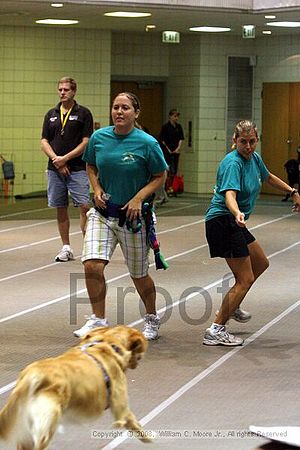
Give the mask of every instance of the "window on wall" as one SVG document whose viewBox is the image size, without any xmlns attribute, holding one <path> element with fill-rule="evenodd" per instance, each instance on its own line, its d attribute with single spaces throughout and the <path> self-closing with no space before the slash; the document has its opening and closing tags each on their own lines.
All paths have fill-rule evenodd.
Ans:
<svg viewBox="0 0 300 450">
<path fill-rule="evenodd" d="M 253 57 L 230 57 L 228 59 L 228 82 L 227 91 L 228 95 L 227 102 L 227 150 L 229 151 L 231 147 L 231 140 L 235 124 L 242 119 L 248 119 L 252 120 L 253 88 L 253 67 L 255 63 Z"/>
</svg>

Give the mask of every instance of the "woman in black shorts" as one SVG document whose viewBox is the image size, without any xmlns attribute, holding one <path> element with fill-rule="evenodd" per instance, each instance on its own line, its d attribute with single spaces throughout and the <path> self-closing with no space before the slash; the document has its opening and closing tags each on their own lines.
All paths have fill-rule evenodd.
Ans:
<svg viewBox="0 0 300 450">
<path fill-rule="evenodd" d="M 240 305 L 253 283 L 269 267 L 269 262 L 260 245 L 246 227 L 246 221 L 253 210 L 261 185 L 264 181 L 283 192 L 289 194 L 293 201 L 293 211 L 300 211 L 300 197 L 298 192 L 276 176 L 268 171 L 261 157 L 255 150 L 258 140 L 257 126 L 251 121 L 243 120 L 236 125 L 233 136 L 233 151 L 227 154 L 220 164 L 217 174 L 217 180 L 213 198 L 206 214 L 206 235 L 211 257 L 221 257 L 225 259 L 235 279 L 235 284 L 227 293 L 217 314 L 214 323 L 205 332 L 203 343 L 207 345 L 220 345 L 233 346 L 242 345 L 243 340 L 230 334 L 226 329 L 225 325 L 230 317 L 240 322 L 247 322 L 252 317 L 249 313 L 240 309 Z"/>
</svg>

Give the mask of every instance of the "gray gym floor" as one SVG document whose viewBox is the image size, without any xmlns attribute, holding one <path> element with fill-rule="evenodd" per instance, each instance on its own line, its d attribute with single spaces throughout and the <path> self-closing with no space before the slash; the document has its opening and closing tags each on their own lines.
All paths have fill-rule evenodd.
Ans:
<svg viewBox="0 0 300 450">
<path fill-rule="evenodd" d="M 284 444 L 274 444 L 266 439 L 249 434 L 249 426 L 299 426 L 300 397 L 299 384 L 300 309 L 299 276 L 300 214 L 291 214 L 291 202 L 282 203 L 280 197 L 260 198 L 248 225 L 270 259 L 270 267 L 252 288 L 242 306 L 253 314 L 251 321 L 243 325 L 230 320 L 229 330 L 245 339 L 245 345 L 235 348 L 202 346 L 203 333 L 211 323 L 222 296 L 232 281 L 228 276 L 228 268 L 223 260 L 209 258 L 204 232 L 203 215 L 209 200 L 184 195 L 171 199 L 157 210 L 159 238 L 162 252 L 171 266 L 167 271 L 156 271 L 151 265 L 151 272 L 158 288 L 158 308 L 163 319 L 159 341 L 151 342 L 145 358 L 136 370 L 127 372 L 131 408 L 150 434 L 157 433 L 151 448 L 167 450 L 183 448 L 187 449 L 224 450 L 285 449 Z M 71 241 L 76 260 L 66 263 L 56 263 L 52 260 L 61 246 L 57 231 L 54 211 L 47 208 L 45 198 L 19 200 L 15 204 L 3 199 L 0 208 L 1 273 L 0 278 L 1 295 L 0 312 L 2 357 L 0 363 L 0 406 L 3 406 L 21 369 L 34 360 L 57 355 L 78 342 L 71 331 L 84 323 L 84 316 L 90 314 L 80 259 L 82 244 L 77 211 L 72 207 Z M 80 450 L 144 448 L 142 442 L 126 437 L 111 427 L 112 419 L 110 412 L 106 413 L 94 423 L 67 426 L 64 433 L 55 436 L 50 449 Z M 141 329 L 143 312 L 118 248 L 106 271 L 108 287 L 107 312 L 110 324 L 125 323 Z"/>
</svg>

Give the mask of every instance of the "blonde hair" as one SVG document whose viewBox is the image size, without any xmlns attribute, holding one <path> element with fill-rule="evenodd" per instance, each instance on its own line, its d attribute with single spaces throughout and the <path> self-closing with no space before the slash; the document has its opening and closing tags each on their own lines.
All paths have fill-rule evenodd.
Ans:
<svg viewBox="0 0 300 450">
<path fill-rule="evenodd" d="M 74 78 L 68 77 L 62 77 L 58 82 L 58 86 L 63 83 L 69 83 L 72 90 L 76 92 L 77 88 L 77 84 Z"/>
<path fill-rule="evenodd" d="M 244 132 L 249 133 L 253 130 L 255 132 L 257 140 L 259 140 L 257 128 L 256 124 L 252 121 L 245 119 L 247 120 L 242 120 L 237 123 L 234 129 L 233 135 L 232 138 L 232 144 L 231 148 L 234 149 L 236 148 L 236 141 L 239 136 Z"/>
</svg>

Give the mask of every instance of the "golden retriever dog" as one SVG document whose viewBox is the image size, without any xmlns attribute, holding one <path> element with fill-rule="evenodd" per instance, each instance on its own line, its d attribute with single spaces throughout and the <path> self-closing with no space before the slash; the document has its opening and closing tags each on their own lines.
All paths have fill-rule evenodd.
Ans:
<svg viewBox="0 0 300 450">
<path fill-rule="evenodd" d="M 147 349 L 147 342 L 141 332 L 135 329 L 120 325 L 115 327 L 103 328 L 96 328 L 83 337 L 79 345 L 56 357 L 44 359 L 30 364 L 21 372 L 15 388 L 0 413 L 0 438 L 13 443 L 18 450 L 47 450 L 50 442 L 59 424 L 64 421 L 86 421 L 101 415 L 105 409 L 110 408 L 115 419 L 114 426 L 118 428 L 124 428 L 135 431 L 138 438 L 145 442 L 149 440 L 135 416 L 130 410 L 128 404 L 127 381 L 124 371 L 128 368 L 135 368 Z"/>
</svg>

